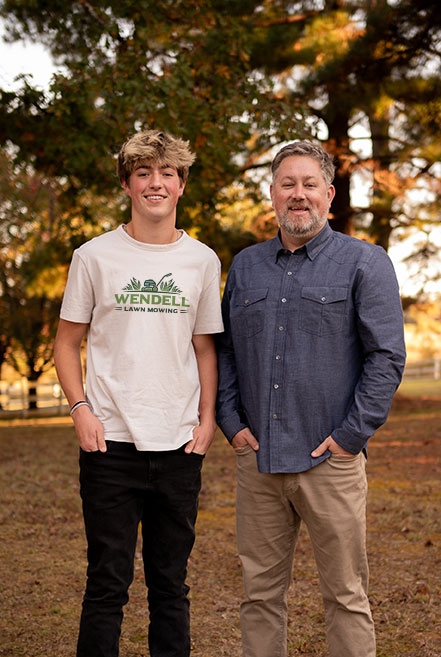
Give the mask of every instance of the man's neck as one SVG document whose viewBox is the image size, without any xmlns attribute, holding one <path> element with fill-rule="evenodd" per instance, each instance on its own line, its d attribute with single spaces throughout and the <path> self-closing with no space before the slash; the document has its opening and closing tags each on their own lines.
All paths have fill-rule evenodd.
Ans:
<svg viewBox="0 0 441 657">
<path fill-rule="evenodd" d="M 303 236 L 299 235 L 299 236 L 287 234 L 287 232 L 280 228 L 280 239 L 284 248 L 293 252 L 303 246 L 309 242 L 321 232 L 326 224 L 324 224 L 320 229 L 316 231 L 312 234 Z"/>
<path fill-rule="evenodd" d="M 292 252 L 300 248 L 305 244 L 313 238 L 309 237 L 299 237 L 288 235 L 283 231 L 281 231 L 280 237 L 283 247 L 288 250 Z"/>
</svg>

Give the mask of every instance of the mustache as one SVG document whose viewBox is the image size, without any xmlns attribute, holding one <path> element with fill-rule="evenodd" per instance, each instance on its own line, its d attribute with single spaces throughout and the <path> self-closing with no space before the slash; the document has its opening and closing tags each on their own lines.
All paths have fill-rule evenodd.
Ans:
<svg viewBox="0 0 441 657">
<path fill-rule="evenodd" d="M 287 207 L 292 210 L 309 210 L 311 209 L 309 204 L 307 203 L 289 203 L 291 204 L 287 204 Z"/>
</svg>

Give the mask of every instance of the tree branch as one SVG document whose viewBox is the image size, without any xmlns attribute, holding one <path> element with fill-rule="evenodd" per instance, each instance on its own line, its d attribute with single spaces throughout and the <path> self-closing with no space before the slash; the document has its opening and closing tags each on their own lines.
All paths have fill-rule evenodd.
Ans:
<svg viewBox="0 0 441 657">
<path fill-rule="evenodd" d="M 307 20 L 309 18 L 314 17 L 323 13 L 322 11 L 318 11 L 314 11 L 306 12 L 302 14 L 298 14 L 290 16 L 286 16 L 279 18 L 271 19 L 266 21 L 258 22 L 260 21 L 255 22 L 255 27 L 269 27 L 279 25 L 286 25 Z"/>
</svg>

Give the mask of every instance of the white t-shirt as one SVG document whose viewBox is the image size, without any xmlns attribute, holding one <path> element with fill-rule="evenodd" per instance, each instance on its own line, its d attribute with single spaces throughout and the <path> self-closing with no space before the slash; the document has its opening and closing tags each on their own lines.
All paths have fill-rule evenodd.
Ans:
<svg viewBox="0 0 441 657">
<path fill-rule="evenodd" d="M 220 262 L 213 250 L 184 233 L 175 243 L 163 245 L 151 245 L 134 240 L 120 227 L 91 240 L 74 252 L 60 314 L 62 319 L 80 323 L 90 323 L 87 347 L 87 370 L 86 381 L 87 395 L 95 414 L 103 422 L 106 439 L 124 442 L 134 442 L 138 450 L 174 450 L 191 440 L 193 430 L 198 424 L 198 409 L 200 390 L 197 363 L 192 343 L 192 335 L 217 333 L 223 330 L 220 308 Z"/>
</svg>

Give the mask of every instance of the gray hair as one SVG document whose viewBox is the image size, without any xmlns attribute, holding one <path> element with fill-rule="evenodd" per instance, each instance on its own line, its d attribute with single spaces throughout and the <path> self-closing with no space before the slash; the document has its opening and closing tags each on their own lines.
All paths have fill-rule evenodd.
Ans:
<svg viewBox="0 0 441 657">
<path fill-rule="evenodd" d="M 274 179 L 282 161 L 286 158 L 292 156 L 307 156 L 313 158 L 319 163 L 322 174 L 327 186 L 331 185 L 335 174 L 335 166 L 332 158 L 321 146 L 305 140 L 291 143 L 282 148 L 276 155 L 273 160 L 271 167 L 272 174 Z"/>
</svg>

